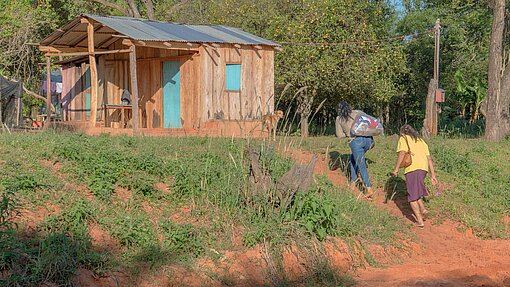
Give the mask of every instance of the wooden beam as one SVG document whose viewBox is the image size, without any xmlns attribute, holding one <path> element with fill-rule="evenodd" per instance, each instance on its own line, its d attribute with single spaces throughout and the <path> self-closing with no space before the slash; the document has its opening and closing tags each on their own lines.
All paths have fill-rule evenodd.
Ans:
<svg viewBox="0 0 510 287">
<path fill-rule="evenodd" d="M 205 44 L 201 44 L 205 47 L 207 47 L 215 51 L 218 49 L 216 47 L 211 45 L 207 43 L 203 43 Z"/>
<path fill-rule="evenodd" d="M 280 52 L 284 50 L 282 49 L 284 48 L 277 46 L 274 47 L 275 50 Z"/>
<path fill-rule="evenodd" d="M 106 43 L 112 40 L 112 39 L 116 41 L 117 40 L 112 37 L 109 37 L 107 38 L 101 42 L 97 44 L 97 48 L 99 48 L 105 44 Z"/>
<path fill-rule="evenodd" d="M 50 122 L 51 114 L 51 64 L 51 59 L 50 57 L 46 57 L 46 68 L 47 72 L 46 79 L 46 90 L 47 88 L 46 95 L 46 113 L 47 115 L 45 124 L 47 127 Z"/>
<path fill-rule="evenodd" d="M 78 38 L 79 39 L 70 45 L 71 46 L 76 47 L 76 46 L 88 37 L 88 32 Z M 102 26 L 104 25 L 100 24 L 95 28 L 94 29 L 94 33 L 95 33 L 102 28 L 104 27 Z"/>
<path fill-rule="evenodd" d="M 167 42 L 151 41 L 137 41 L 128 39 L 124 39 L 121 44 L 128 46 L 135 45 L 155 48 L 160 49 L 166 49 L 185 50 L 194 51 L 198 52 L 198 48 L 200 47 L 200 44 L 192 43 L 173 42 L 165 41 Z M 143 42 L 143 44 L 141 43 L 139 42 Z"/>
<path fill-rule="evenodd" d="M 137 68 L 136 49 L 136 45 L 131 45 L 130 48 L 131 51 L 129 55 L 130 77 L 131 88 L 132 104 L 132 122 L 134 134 L 138 134 L 139 124 L 139 98 L 138 94 L 137 75 Z"/>
<path fill-rule="evenodd" d="M 71 27 L 69 27 L 61 32 L 63 34 L 61 34 L 54 39 L 48 44 L 51 45 L 60 39 L 69 32 L 80 23 L 77 22 L 77 20 L 75 24 L 74 21 L 70 23 L 73 23 Z M 67 24 L 66 27 L 68 26 Z"/>
<path fill-rule="evenodd" d="M 154 60 L 165 61 L 173 61 L 183 59 L 188 59 L 193 60 L 193 57 L 197 55 L 196 53 L 192 53 L 194 54 L 182 55 L 178 56 L 160 57 L 154 57 L 139 59 L 137 59 L 137 62 L 154 61 Z"/>
<path fill-rule="evenodd" d="M 95 52 L 91 53 L 89 52 L 85 52 L 65 53 L 48 53 L 44 55 L 51 57 L 64 56 L 84 56 L 91 55 L 95 56 L 96 55 L 115 54 L 122 53 L 128 53 L 131 51 L 128 49 L 118 49 L 116 50 L 111 50 Z"/>
<path fill-rule="evenodd" d="M 43 52 L 44 53 L 51 53 L 70 52 L 85 52 L 89 50 L 86 48 L 80 48 L 76 47 L 76 48 L 69 47 L 65 47 L 45 46 L 39 46 L 39 51 Z"/>
<path fill-rule="evenodd" d="M 88 41 L 89 62 L 90 72 L 91 94 L 90 109 L 90 123 L 91 127 L 95 127 L 97 118 L 97 108 L 98 86 L 98 78 L 97 71 L 96 60 L 94 52 L 95 47 L 94 46 L 94 24 L 93 20 L 82 18 L 82 20 L 86 19 L 88 24 L 87 27 Z"/>
<path fill-rule="evenodd" d="M 254 49 L 261 50 L 262 48 L 262 46 L 258 45 L 256 45 L 252 47 L 256 48 Z"/>
</svg>

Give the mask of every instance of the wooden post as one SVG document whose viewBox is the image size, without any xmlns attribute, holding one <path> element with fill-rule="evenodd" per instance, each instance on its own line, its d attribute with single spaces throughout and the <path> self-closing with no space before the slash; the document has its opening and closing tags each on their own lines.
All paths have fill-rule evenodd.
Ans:
<svg viewBox="0 0 510 287">
<path fill-rule="evenodd" d="M 45 125 L 47 125 L 50 123 L 51 113 L 51 64 L 51 59 L 48 55 L 46 58 L 47 77 L 46 78 L 46 90 L 47 88 L 46 95 L 46 113 L 47 117 L 46 118 Z"/>
<path fill-rule="evenodd" d="M 87 24 L 88 42 L 89 63 L 90 71 L 91 94 L 90 109 L 90 123 L 91 127 L 95 127 L 97 118 L 97 109 L 98 87 L 98 78 L 97 71 L 96 60 L 94 52 L 95 47 L 94 46 L 94 25 L 92 19 L 87 19 L 88 25 Z"/>
<path fill-rule="evenodd" d="M 0 90 L 0 125 L 2 129 L 3 130 L 4 130 L 3 121 L 2 108 L 3 104 L 2 95 L 1 88 Z"/>
<path fill-rule="evenodd" d="M 424 125 L 422 129 L 422 136 L 426 139 L 433 135 L 434 129 L 434 124 L 437 124 L 437 117 L 433 116 L 436 114 L 435 91 L 437 86 L 437 82 L 433 79 L 431 79 L 428 86 L 428 90 L 426 102 L 426 109 L 425 116 Z M 437 133 L 437 128 L 435 130 Z"/>
<path fill-rule="evenodd" d="M 132 122 L 134 134 L 138 134 L 139 124 L 139 99 L 138 94 L 137 77 L 136 48 L 134 44 L 129 47 L 131 51 L 129 55 L 130 77 L 131 90 L 132 102 Z"/>
<path fill-rule="evenodd" d="M 23 85 L 21 80 L 19 80 L 19 84 L 17 94 L 20 97 L 16 98 L 16 105 L 17 113 L 16 126 L 19 127 L 20 127 L 20 122 L 22 122 L 22 112 L 21 107 L 22 101 L 21 103 L 22 91 L 22 85 Z"/>
</svg>

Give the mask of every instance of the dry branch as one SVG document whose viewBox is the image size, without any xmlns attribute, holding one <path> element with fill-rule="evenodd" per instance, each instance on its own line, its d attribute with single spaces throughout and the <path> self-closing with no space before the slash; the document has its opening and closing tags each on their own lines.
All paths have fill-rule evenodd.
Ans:
<svg viewBox="0 0 510 287">
<path fill-rule="evenodd" d="M 295 164 L 291 169 L 275 182 L 272 179 L 263 169 L 260 164 L 261 153 L 250 147 L 246 151 L 250 166 L 250 171 L 248 191 L 248 196 L 252 197 L 257 194 L 266 194 L 269 201 L 279 209 L 284 210 L 288 208 L 297 192 L 307 192 L 314 182 L 313 175 L 315 164 L 317 160 L 317 156 L 315 155 L 308 164 Z M 272 191 L 276 190 L 276 198 L 272 198 Z"/>
<path fill-rule="evenodd" d="M 40 99 L 44 101 L 46 101 L 46 98 L 39 95 L 29 90 L 24 86 L 23 85 L 23 90 L 29 95 L 38 99 Z"/>
</svg>

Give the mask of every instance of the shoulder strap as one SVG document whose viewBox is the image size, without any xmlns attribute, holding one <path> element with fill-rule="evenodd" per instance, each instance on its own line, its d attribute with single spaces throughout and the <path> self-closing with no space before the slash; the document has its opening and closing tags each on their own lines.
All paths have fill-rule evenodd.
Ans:
<svg viewBox="0 0 510 287">
<path fill-rule="evenodd" d="M 408 153 L 412 152 L 410 150 L 410 146 L 406 135 L 403 136 L 403 137 L 405 140 L 408 147 Z"/>
</svg>

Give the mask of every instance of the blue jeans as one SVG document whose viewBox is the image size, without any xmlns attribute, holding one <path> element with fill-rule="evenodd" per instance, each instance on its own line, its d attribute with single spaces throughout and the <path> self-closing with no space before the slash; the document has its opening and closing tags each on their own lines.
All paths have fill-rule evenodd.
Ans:
<svg viewBox="0 0 510 287">
<path fill-rule="evenodd" d="M 366 164 L 365 154 L 370 148 L 372 144 L 373 140 L 371 137 L 357 137 L 350 142 L 350 146 L 352 153 L 349 160 L 350 173 L 351 177 L 351 182 L 355 182 L 357 180 L 358 172 L 359 172 L 362 180 L 365 187 L 371 187 L 371 183 L 369 177 Z"/>
</svg>

